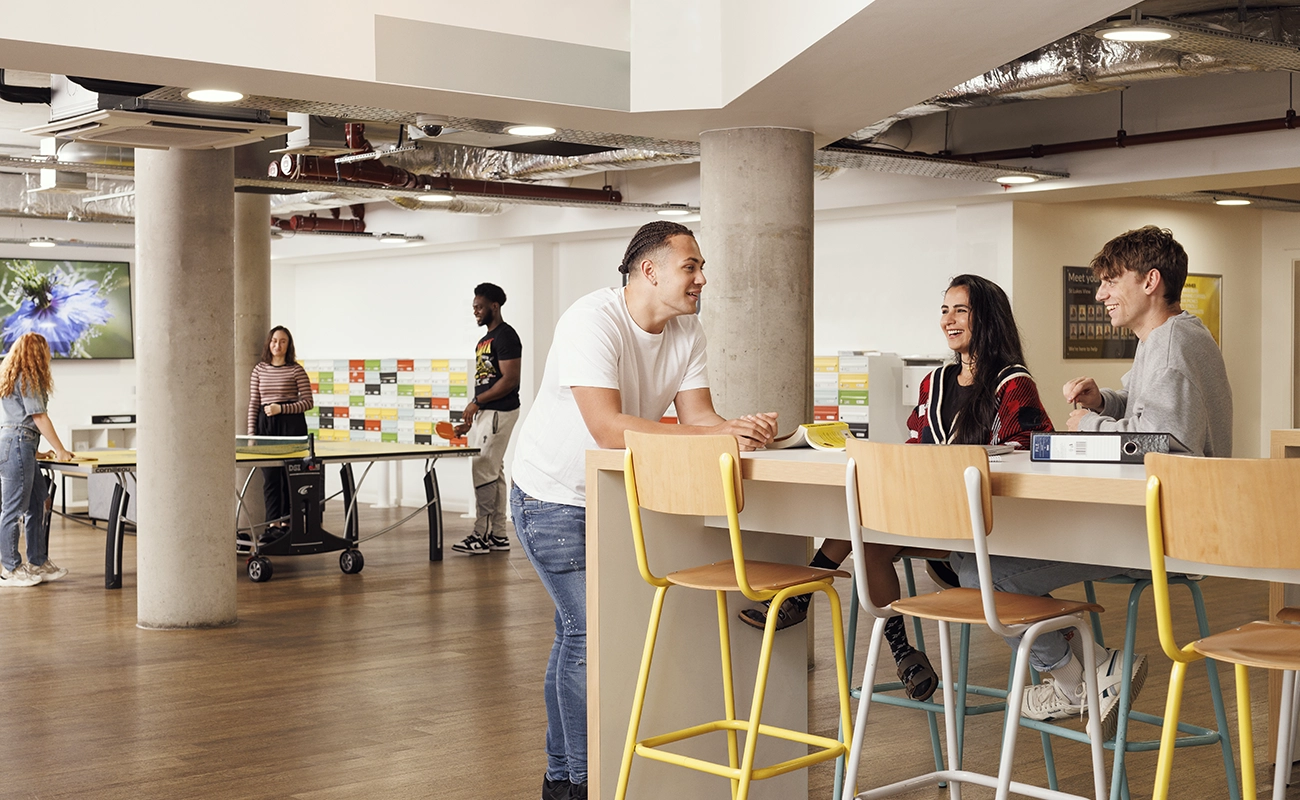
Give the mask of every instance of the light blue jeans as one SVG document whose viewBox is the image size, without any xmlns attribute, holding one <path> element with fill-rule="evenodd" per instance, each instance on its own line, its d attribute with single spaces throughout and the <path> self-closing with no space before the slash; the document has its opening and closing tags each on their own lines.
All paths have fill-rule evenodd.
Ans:
<svg viewBox="0 0 1300 800">
<path fill-rule="evenodd" d="M 1034 596 L 1049 596 L 1051 591 L 1083 581 L 1098 581 L 1121 575 L 1140 578 L 1150 578 L 1149 570 L 1126 570 L 1110 566 L 1091 565 L 1003 556 L 990 556 L 990 566 L 995 590 Z M 1030 664 L 1040 673 L 1062 668 L 1067 664 L 1071 654 L 1065 632 L 1058 630 L 1041 634 L 1035 641 L 1031 651 Z M 973 554 L 953 552 L 949 559 L 962 587 L 979 588 L 977 561 Z M 1007 638 L 1008 644 L 1014 648 L 1019 646 L 1020 638 Z M 1083 633 L 1091 634 L 1086 627 Z"/>
<path fill-rule="evenodd" d="M 548 720 L 546 738 L 548 763 L 546 777 L 552 781 L 567 780 L 575 784 L 587 783 L 587 688 L 586 619 L 585 508 L 542 501 L 529 496 L 512 483 L 510 501 L 516 535 L 555 605 L 555 636 L 545 675 L 544 694 Z"/>
<path fill-rule="evenodd" d="M 47 485 L 44 477 L 37 468 L 36 455 L 40 434 L 28 428 L 19 426 L 2 426 L 0 430 L 0 562 L 6 570 L 13 570 L 22 563 L 18 548 L 20 518 L 26 533 L 27 561 L 34 566 L 44 565 L 48 557 L 48 533 L 44 520 L 44 504 L 47 494 Z"/>
</svg>

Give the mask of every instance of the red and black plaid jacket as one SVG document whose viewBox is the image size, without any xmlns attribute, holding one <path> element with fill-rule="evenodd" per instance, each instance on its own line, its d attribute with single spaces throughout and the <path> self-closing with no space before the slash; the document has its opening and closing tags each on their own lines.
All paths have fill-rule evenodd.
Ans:
<svg viewBox="0 0 1300 800">
<path fill-rule="evenodd" d="M 1010 365 L 1002 371 L 997 391 L 998 407 L 989 435 L 988 444 L 1005 444 L 1021 449 L 1029 449 L 1031 433 L 1053 431 L 1053 425 L 1042 403 L 1033 380 L 1022 365 Z M 908 443 L 950 443 L 953 431 L 944 429 L 938 412 L 931 416 L 930 410 L 943 402 L 944 370 L 960 369 L 960 365 L 953 363 L 938 368 L 923 379 L 919 393 L 919 402 L 906 423 L 910 432 Z M 938 387 L 933 404 L 930 400 L 932 387 Z"/>
</svg>

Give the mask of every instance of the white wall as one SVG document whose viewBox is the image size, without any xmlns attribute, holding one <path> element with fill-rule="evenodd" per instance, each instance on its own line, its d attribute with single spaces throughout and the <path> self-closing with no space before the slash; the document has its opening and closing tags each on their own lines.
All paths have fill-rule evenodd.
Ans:
<svg viewBox="0 0 1300 800">
<path fill-rule="evenodd" d="M 948 353 L 938 322 L 943 293 L 953 276 L 969 272 L 998 281 L 1010 290 L 1011 242 L 1011 203 L 892 215 L 819 216 L 814 231 L 814 349 L 817 354 L 832 355 L 841 350 L 877 349 L 907 355 Z"/>
</svg>

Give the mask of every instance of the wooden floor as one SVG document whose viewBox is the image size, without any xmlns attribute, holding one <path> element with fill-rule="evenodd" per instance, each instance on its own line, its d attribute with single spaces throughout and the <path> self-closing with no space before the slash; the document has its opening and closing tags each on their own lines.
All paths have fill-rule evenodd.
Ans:
<svg viewBox="0 0 1300 800">
<path fill-rule="evenodd" d="M 274 559 L 275 578 L 261 585 L 239 576 L 239 624 L 230 628 L 199 631 L 144 631 L 135 627 L 134 539 L 127 537 L 124 589 L 106 592 L 102 580 L 102 531 L 55 520 L 50 552 L 71 574 L 53 585 L 0 591 L 0 670 L 7 699 L 0 726 L 6 768 L 0 798 L 537 798 L 544 769 L 542 677 L 553 634 L 553 607 L 519 548 L 510 553 L 427 561 L 427 534 L 416 522 L 362 545 L 367 565 L 359 576 L 342 575 L 335 554 Z M 916 713 L 877 706 L 872 727 L 889 738 L 870 747 L 862 772 L 862 788 L 905 776 L 930 759 L 925 723 Z M 1172 797 L 1226 797 L 1223 768 L 1216 750 L 1179 751 Z M 1265 605 L 1265 588 L 1238 581 L 1206 581 L 1215 628 L 1261 616 Z M 820 625 L 818 666 L 809 689 L 815 728 L 834 734 L 833 687 L 827 626 Z M 1159 714 L 1169 671 L 1149 625 L 1143 630 L 1139 648 L 1152 659 L 1152 670 L 1137 707 Z M 989 684 L 1004 682 L 1008 649 L 984 631 L 973 648 L 973 678 Z M 968 723 L 967 765 L 987 767 L 996 761 L 998 722 L 992 714 Z M 1085 747 L 1062 742 L 1056 749 L 1063 789 L 1087 789 Z M 1036 735 L 1021 734 L 1018 779 L 1037 782 L 1043 773 Z M 1131 756 L 1133 797 L 1149 797 L 1155 755 Z M 1102 602 L 1111 609 L 1107 635 L 1120 638 L 1124 592 L 1103 586 Z M 1203 675 L 1193 674 L 1186 716 L 1209 721 Z M 816 767 L 810 775 L 811 798 L 830 798 L 832 770 Z M 468 522 L 448 513 L 447 545 L 468 533 Z M 1263 713 L 1256 713 L 1257 762 L 1265 762 Z M 393 512 L 366 509 L 368 527 Z M 1257 708 L 1264 698 L 1262 672 L 1254 683 Z M 946 797 L 946 792 L 926 788 L 911 797 Z M 968 798 L 992 795 L 968 786 Z M 1267 785 L 1271 772 L 1261 767 L 1261 785 Z M 719 780 L 717 798 L 729 796 Z"/>
</svg>

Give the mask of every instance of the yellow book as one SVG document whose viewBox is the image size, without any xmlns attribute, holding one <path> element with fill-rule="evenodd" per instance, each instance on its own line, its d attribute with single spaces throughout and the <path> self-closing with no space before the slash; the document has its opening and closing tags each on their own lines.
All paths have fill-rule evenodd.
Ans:
<svg viewBox="0 0 1300 800">
<path fill-rule="evenodd" d="M 847 422 L 833 421 L 802 424 L 792 433 L 774 440 L 771 444 L 767 445 L 767 449 L 782 449 L 807 446 L 824 450 L 845 450 L 845 440 L 852 435 Z"/>
</svg>

